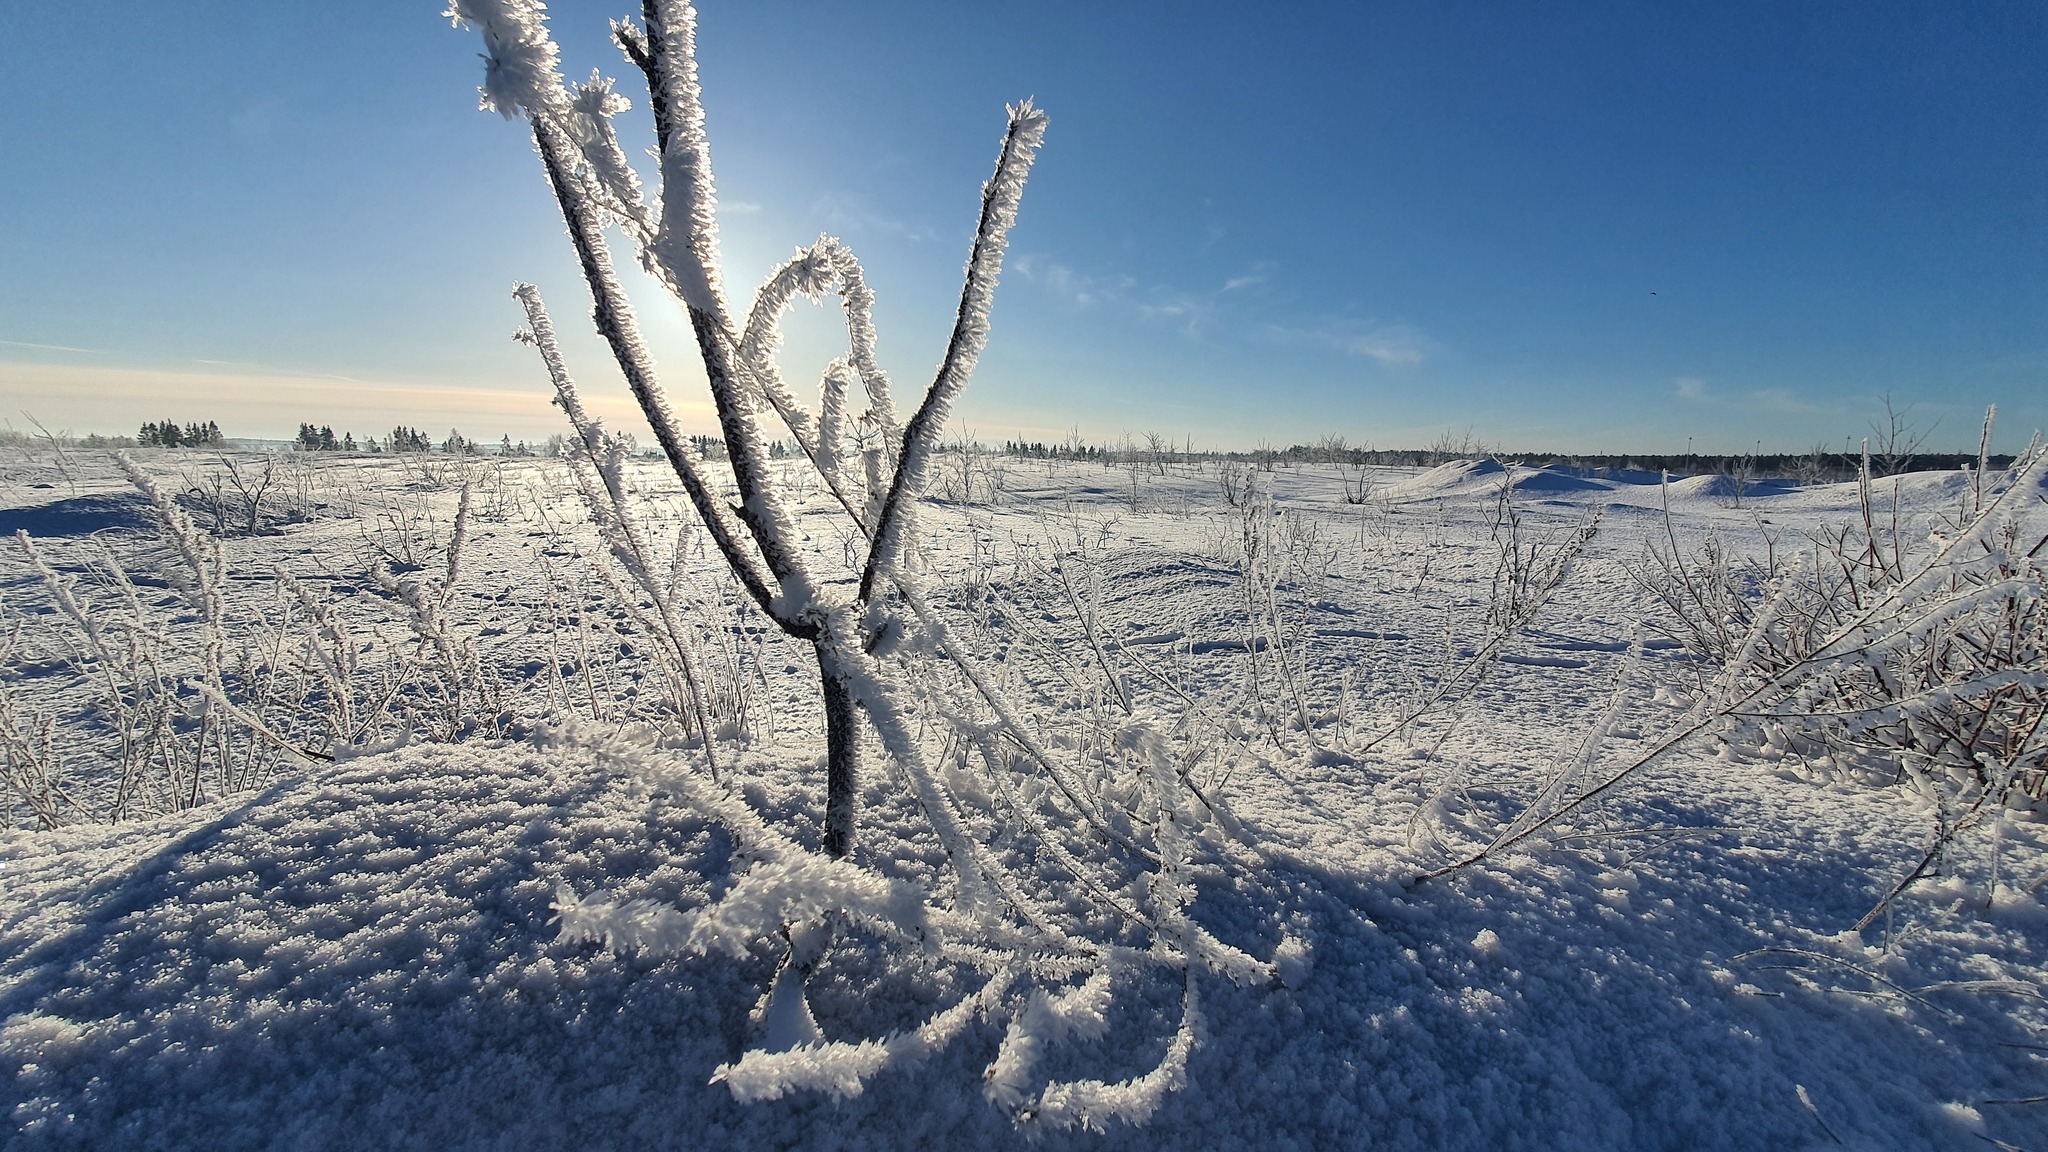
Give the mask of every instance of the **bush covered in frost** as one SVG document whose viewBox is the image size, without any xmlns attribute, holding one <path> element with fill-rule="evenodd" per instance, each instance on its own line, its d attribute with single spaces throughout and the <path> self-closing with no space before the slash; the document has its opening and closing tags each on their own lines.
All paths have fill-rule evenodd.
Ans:
<svg viewBox="0 0 2048 1152">
<path fill-rule="evenodd" d="M 1011 108 L 993 176 L 985 186 L 958 312 L 935 378 L 906 418 L 877 359 L 871 292 L 849 247 L 824 236 L 770 274 L 744 311 L 730 306 L 718 251 L 716 204 L 696 59 L 696 12 L 682 0 L 646 0 L 640 22 L 615 22 L 614 40 L 648 86 L 660 180 L 647 195 L 611 124 L 629 104 L 607 79 L 565 84 L 555 46 L 535 0 L 456 0 L 448 14 L 481 33 L 487 51 L 483 107 L 527 122 L 593 298 L 594 320 L 713 545 L 762 616 L 815 653 L 827 746 L 822 844 L 815 851 L 760 818 L 721 776 L 712 704 L 690 657 L 690 636 L 658 589 L 653 554 L 629 507 L 620 439 L 586 414 L 537 288 L 518 286 L 532 343 L 577 434 L 567 445 L 588 504 L 655 629 L 673 636 L 674 669 L 698 716 L 697 756 L 678 760 L 631 741 L 589 739 L 591 755 L 655 780 L 726 827 L 741 845 L 742 870 L 719 902 L 689 912 L 566 892 L 559 898 L 564 936 L 657 953 L 779 950 L 782 962 L 761 1010 L 760 1045 L 716 1073 L 740 1099 L 771 1099 L 800 1088 L 851 1096 L 878 1070 L 931 1053 L 980 1019 L 1006 1030 L 985 1082 L 987 1097 L 1021 1123 L 1092 1126 L 1145 1119 L 1182 1080 L 1199 1033 L 1198 982 L 1205 974 L 1244 986 L 1273 982 L 1277 968 L 1215 938 L 1187 913 L 1195 894 L 1186 872 L 1199 854 L 1230 858 L 1222 813 L 1191 783 L 1168 718 L 1132 714 L 1082 752 L 1048 750 L 1034 723 L 1053 703 L 1011 697 L 952 634 L 907 559 L 941 431 L 988 337 L 990 307 L 1008 236 L 1047 118 L 1028 101 Z M 854 936 L 978 977 L 978 986 L 919 1025 L 881 1038 L 829 1039 L 804 995 L 808 975 Z M 678 420 L 612 262 L 610 233 L 622 234 L 648 272 L 686 309 L 714 403 L 735 499 Z M 1118 989 L 1160 973 L 1179 985 L 1180 1018 L 1152 1071 L 1121 1081 L 1049 1081 L 1040 1058 L 1053 1043 L 1102 1031 Z M 869 741 L 884 753 L 948 866 L 931 884 L 894 878 L 861 847 L 857 806 Z M 780 318 L 797 299 L 833 295 L 845 310 L 847 351 L 823 370 L 815 411 L 799 400 L 777 366 Z M 841 554 L 807 550 L 796 507 L 810 490 L 831 506 L 851 541 Z M 770 420 L 782 425 L 808 472 L 799 489 L 775 464 Z M 959 763 L 935 764 L 934 740 Z"/>
</svg>

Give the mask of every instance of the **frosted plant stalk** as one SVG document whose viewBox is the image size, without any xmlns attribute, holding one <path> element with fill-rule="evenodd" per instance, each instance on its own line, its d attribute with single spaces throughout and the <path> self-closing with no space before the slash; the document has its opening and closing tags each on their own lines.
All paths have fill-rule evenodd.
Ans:
<svg viewBox="0 0 2048 1152">
<path fill-rule="evenodd" d="M 770 939 L 790 941 L 766 1014 L 779 1023 L 769 1045 L 718 1071 L 738 1099 L 769 1099 L 799 1087 L 852 1096 L 878 1070 L 927 1053 L 979 1017 L 1004 1022 L 1025 1005 L 1007 991 L 1015 982 L 1107 972 L 1170 971 L 1183 984 L 1183 1020 L 1154 1072 L 1117 1086 L 1087 1080 L 1035 1090 L 1048 1122 L 1097 1127 L 1110 1119 L 1141 1120 L 1181 1081 L 1197 1034 L 1195 976 L 1210 973 L 1239 984 L 1271 981 L 1274 968 L 1218 941 L 1187 916 L 1194 839 L 1210 822 L 1156 730 L 1138 723 L 1121 732 L 1100 770 L 1136 780 L 1131 815 L 1141 834 L 1104 836 L 1131 851 L 1141 875 L 1107 883 L 1073 857 L 1041 816 L 1021 818 L 1080 887 L 1048 882 L 1029 852 L 981 834 L 982 812 L 953 789 L 958 778 L 933 769 L 919 730 L 934 713 L 981 745 L 992 770 L 1016 770 L 995 750 L 992 733 L 1031 751 L 1022 764 L 1054 781 L 1084 819 L 1107 831 L 1093 799 L 1054 760 L 932 615 L 905 558 L 942 429 L 987 341 L 990 307 L 1025 180 L 1045 131 L 1046 116 L 1027 101 L 1011 108 L 994 174 L 986 185 L 958 308 L 940 367 L 913 416 L 899 426 L 889 381 L 876 359 L 872 293 L 853 254 L 826 236 L 772 274 L 741 319 L 724 298 L 709 147 L 695 55 L 696 12 L 680 0 L 643 0 L 641 25 L 614 23 L 614 39 L 647 80 L 661 174 L 651 233 L 606 124 L 620 104 L 602 80 L 563 89 L 536 5 L 457 3 L 450 14 L 484 28 L 487 50 L 510 44 L 516 58 L 487 68 L 486 105 L 525 115 L 595 303 L 594 320 L 719 552 L 746 592 L 785 635 L 812 645 L 825 712 L 826 793 L 820 853 L 797 848 L 739 801 L 686 769 L 672 770 L 619 740 L 575 740 L 604 760 L 663 781 L 681 801 L 728 826 L 750 863 L 716 904 L 689 912 L 561 895 L 564 936 L 656 951 L 747 951 Z M 852 1044 L 820 1040 L 799 995 L 811 942 L 832 923 L 849 923 L 893 944 L 981 970 L 984 984 L 913 1031 Z M 738 496 L 731 504 L 713 487 L 662 386 L 616 274 L 603 228 L 621 222 L 643 264 L 687 309 Z M 909 799 L 948 858 L 950 884 L 901 888 L 860 866 L 855 852 L 860 750 L 869 728 L 900 771 Z M 593 510 L 635 580 L 652 573 L 644 544 L 626 527 L 618 459 L 578 401 L 536 293 L 522 287 L 531 330 L 595 480 Z M 826 370 L 815 416 L 784 385 L 776 356 L 782 312 L 795 300 L 837 290 L 847 317 L 848 353 Z M 783 422 L 847 516 L 849 572 L 825 579 L 769 453 L 769 413 Z M 1145 948 L 1088 937 L 1103 912 L 1150 938 Z M 915 685 L 902 671 L 945 654 L 963 673 Z M 996 716 L 986 724 L 970 717 L 969 685 Z M 867 393 L 866 413 L 847 410 L 856 379 Z M 857 486 L 851 444 L 868 437 Z M 1013 786 L 1002 793 L 1018 811 L 1026 805 Z M 934 711 L 913 711 L 924 690 Z"/>
<path fill-rule="evenodd" d="M 571 460 L 591 512 L 614 553 L 655 606 L 667 652 L 672 653 L 690 705 L 697 718 L 709 767 L 715 777 L 719 770 L 713 714 L 691 641 L 658 574 L 658 564 L 624 492 L 623 449 L 589 416 L 560 353 L 552 324 L 537 288 L 521 283 L 514 291 L 528 314 L 529 327 L 523 335 L 537 348 L 556 388 L 556 401 L 568 415 L 578 438 L 578 452 Z M 583 481 L 585 465 L 597 474 L 597 491 Z"/>
<path fill-rule="evenodd" d="M 986 344 L 994 290 L 1026 177 L 1044 138 L 1047 116 L 1028 100 L 1008 109 L 1010 120 L 994 177 L 984 186 L 982 210 L 953 331 L 937 376 L 918 410 L 905 427 L 900 458 L 876 527 L 873 545 L 861 581 L 861 599 L 872 597 L 878 577 L 896 570 L 914 504 L 928 484 L 930 461 L 952 408 Z"/>
</svg>

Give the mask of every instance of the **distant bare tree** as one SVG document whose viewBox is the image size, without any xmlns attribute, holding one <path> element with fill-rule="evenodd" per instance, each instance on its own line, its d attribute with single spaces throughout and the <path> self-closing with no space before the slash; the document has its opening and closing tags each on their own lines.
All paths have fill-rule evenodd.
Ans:
<svg viewBox="0 0 2048 1152">
<path fill-rule="evenodd" d="M 1171 442 L 1160 433 L 1148 431 L 1144 435 L 1146 443 L 1146 452 L 1150 462 L 1159 476 L 1166 475 L 1168 461 L 1173 451 Z"/>
<path fill-rule="evenodd" d="M 1923 429 L 1912 416 L 1914 405 L 1896 408 L 1891 392 L 1887 391 L 1881 397 L 1884 412 L 1881 420 L 1873 420 L 1870 425 L 1872 436 L 1870 454 L 1878 474 L 1887 476 L 1899 474 L 1909 469 L 1917 453 L 1939 425 L 1939 419 Z"/>
</svg>

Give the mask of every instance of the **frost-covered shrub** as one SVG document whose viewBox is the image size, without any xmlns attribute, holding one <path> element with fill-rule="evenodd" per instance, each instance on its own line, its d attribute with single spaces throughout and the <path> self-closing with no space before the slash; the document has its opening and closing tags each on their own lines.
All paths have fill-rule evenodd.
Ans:
<svg viewBox="0 0 2048 1152">
<path fill-rule="evenodd" d="M 762 1045 L 716 1073 L 743 1100 L 771 1099 L 800 1087 L 851 1096 L 880 1068 L 922 1057 L 981 1019 L 1007 1030 L 987 1077 L 989 1099 L 1021 1122 L 1097 1128 L 1112 1119 L 1143 1121 L 1182 1080 L 1199 1033 L 1198 976 L 1263 986 L 1278 970 L 1209 934 L 1189 914 L 1197 858 L 1230 858 L 1223 813 L 1191 785 L 1164 718 L 1131 713 L 1082 753 L 1050 749 L 1035 733 L 1046 702 L 1017 704 L 953 634 L 917 579 L 913 538 L 948 416 L 984 346 L 1002 254 L 1047 118 L 1027 101 L 1013 107 L 980 213 L 955 323 L 934 380 L 904 419 L 876 355 L 872 292 L 848 246 L 824 236 L 770 274 L 744 312 L 729 306 L 718 249 L 715 200 L 695 54 L 695 10 L 680 0 L 645 0 L 641 23 L 615 22 L 614 40 L 648 83 L 660 180 L 650 198 L 616 137 L 611 118 L 629 105 L 606 78 L 568 85 L 536 0 L 455 0 L 448 15 L 481 33 L 487 49 L 483 107 L 527 122 L 595 304 L 594 320 L 719 556 L 763 616 L 814 652 L 824 717 L 826 775 L 820 852 L 766 823 L 715 776 L 653 754 L 651 739 L 579 738 L 576 746 L 662 786 L 724 825 L 739 843 L 739 874 L 718 903 L 688 912 L 565 892 L 560 901 L 564 936 L 655 952 L 780 951 L 782 964 L 762 1009 Z M 674 674 L 697 715 L 705 768 L 716 769 L 717 735 L 685 633 L 651 575 L 651 557 L 623 499 L 620 442 L 584 412 L 538 290 L 520 285 L 526 330 L 577 433 L 566 444 L 595 518 L 653 630 L 671 637 Z M 827 1039 L 804 995 L 808 975 L 854 932 L 899 950 L 908 962 L 944 964 L 979 986 L 912 1029 L 856 1042 Z M 729 499 L 700 446 L 680 425 L 614 269 L 606 230 L 623 233 L 645 269 L 686 309 L 705 372 L 736 497 Z M 1121 1082 L 1049 1080 L 1040 1057 L 1062 1038 L 1098 1035 L 1118 987 L 1160 972 L 1180 986 L 1181 1017 L 1152 1071 Z M 856 837 L 864 744 L 878 743 L 923 827 L 921 845 L 897 841 L 886 850 L 942 858 L 939 874 L 917 883 L 894 877 L 902 860 L 865 858 Z M 847 352 L 824 370 L 815 411 L 797 399 L 777 363 L 781 316 L 797 300 L 837 296 L 847 321 Z M 797 520 L 810 493 L 831 507 L 848 543 L 821 556 Z M 780 423 L 801 462 L 797 480 L 777 461 Z"/>
<path fill-rule="evenodd" d="M 307 462 L 266 453 L 259 457 L 221 452 L 200 468 L 182 476 L 185 489 L 177 499 L 214 536 L 277 534 L 284 526 L 309 520 L 328 503 L 316 496 L 318 482 L 313 467 Z"/>
<path fill-rule="evenodd" d="M 176 594 L 166 603 L 141 594 L 113 537 L 58 547 L 18 529 L 14 540 L 49 611 L 23 617 L 10 635 L 8 664 L 41 657 L 45 675 L 66 681 L 38 691 L 33 705 L 11 676 L 0 682 L 0 761 L 6 772 L 0 824 L 28 820 L 43 828 L 185 808 L 263 783 L 282 757 L 264 717 L 291 714 L 304 699 L 280 681 L 260 644 L 246 643 L 246 618 L 232 610 L 224 594 L 227 572 L 218 543 L 199 529 L 181 506 L 126 454 L 115 454 L 120 468 L 147 503 Z"/>
<path fill-rule="evenodd" d="M 321 763 L 345 752 L 411 738 L 456 739 L 504 730 L 503 674 L 484 656 L 459 593 L 471 512 L 465 489 L 446 536 L 419 531 L 411 564 L 388 557 L 367 561 L 367 595 L 336 595 L 349 581 L 318 560 L 296 571 L 258 559 L 241 510 L 228 514 L 226 534 L 217 536 L 164 476 L 125 454 L 111 459 L 133 494 L 96 498 L 123 513 L 108 530 L 86 533 L 61 523 L 45 538 L 17 529 L 4 553 L 19 564 L 0 612 L 0 825 L 50 827 L 83 822 L 111 822 L 202 805 L 269 784 L 281 765 Z"/>
<path fill-rule="evenodd" d="M 1907 785 L 1932 808 L 1936 823 L 1927 853 L 1856 927 L 1866 927 L 1898 894 L 1935 870 L 1963 832 L 2002 821 L 2009 807 L 2031 806 L 2048 796 L 2048 614 L 2043 614 L 2043 563 L 2048 560 L 2048 453 L 2038 437 L 2002 476 L 1989 474 L 1989 416 L 1978 470 L 1966 474 L 1955 513 L 1934 519 L 1917 538 L 1895 517 L 1880 517 L 1865 464 L 1861 523 L 1816 536 L 1812 552 L 1736 566 L 1711 542 L 1692 556 L 1681 551 L 1674 531 L 1635 569 L 1638 582 L 1668 610 L 1663 627 L 1700 657 L 1705 673 L 1690 707 L 1644 747 L 1615 757 L 1605 738 L 1628 701 L 1624 674 L 1605 714 L 1575 749 L 1562 756 L 1534 800 L 1479 848 L 1419 876 L 1424 881 L 1463 869 L 1530 839 L 1601 799 L 1652 764 L 1710 737 L 1793 754 L 1857 782 Z"/>
<path fill-rule="evenodd" d="M 1858 522 L 1819 533 L 1808 550 L 1738 567 L 1711 544 L 1692 557 L 1655 549 L 1643 583 L 1667 606 L 1673 634 L 1719 673 L 1712 692 L 1724 699 L 1729 735 L 1754 746 L 1796 754 L 1844 778 L 1883 785 L 1904 784 L 1931 803 L 1938 821 L 1933 847 L 1900 888 L 1926 874 L 1958 834 L 1997 817 L 2006 807 L 2048 799 L 2048 610 L 2043 603 L 2043 563 L 2048 560 L 2048 457 L 2038 441 L 2002 478 L 1981 467 L 1966 477 L 1955 510 L 1916 530 L 1878 508 L 1867 459 L 1859 482 L 1863 514 Z"/>
<path fill-rule="evenodd" d="M 1882 756 L 1841 756 L 1840 770 L 1895 778 L 1934 772 L 1965 791 L 2041 798 L 2048 789 L 2047 748 L 2036 736 L 2048 690 L 2048 615 L 2041 606 L 2041 564 L 2048 519 L 2042 515 L 2041 460 L 2024 461 L 1990 495 L 1971 484 L 1960 513 L 1932 526 L 1918 545 L 1872 519 L 1824 534 L 1814 549 L 1744 573 L 1709 549 L 1662 588 L 1687 645 L 1720 666 L 1738 666 L 1744 687 L 1802 673 L 1798 694 L 1775 713 L 1738 712 L 1762 739 L 1808 740 L 1828 750 L 1879 752 Z"/>
</svg>

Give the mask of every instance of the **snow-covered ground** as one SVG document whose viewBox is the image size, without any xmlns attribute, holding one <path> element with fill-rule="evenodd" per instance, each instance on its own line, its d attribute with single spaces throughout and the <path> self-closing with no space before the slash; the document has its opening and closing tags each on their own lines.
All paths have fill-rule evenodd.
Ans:
<svg viewBox="0 0 2048 1152">
<path fill-rule="evenodd" d="M 171 767 L 143 772 L 124 821 L 92 823 L 116 802 L 121 754 L 66 619 L 20 545 L 0 557 L 9 723 L 65 748 L 67 804 L 43 821 L 12 784 L 0 844 L 0 1071 L 8 1148 L 675 1147 L 1679 1148 L 2048 1146 L 2048 1039 L 2044 827 L 2022 812 L 1962 847 L 1859 936 L 1847 932 L 1925 853 L 1931 813 L 1903 790 L 1842 782 L 1789 753 L 1698 741 L 1544 834 L 1451 876 L 1415 883 L 1513 820 L 1620 701 L 1597 756 L 1618 762 L 1676 724 L 1702 677 L 1631 574 L 1649 540 L 1756 555 L 1858 514 L 1856 489 L 1519 471 L 1466 462 L 1422 473 L 1210 463 L 1114 466 L 945 456 L 920 538 L 923 573 L 962 637 L 1048 706 L 1034 715 L 1059 748 L 1113 726 L 1117 695 L 1202 735 L 1194 779 L 1241 827 L 1196 855 L 1194 918 L 1222 941 L 1264 958 L 1288 937 L 1307 943 L 1270 988 L 1199 977 L 1201 1044 L 1148 1123 L 1087 1131 L 1020 1126 L 983 1091 L 1004 1030 L 988 1022 L 844 1099 L 808 1092 L 743 1104 L 713 1075 L 752 1045 L 780 953 L 649 956 L 560 938 L 556 902 L 597 893 L 694 910 L 720 898 L 751 859 L 668 782 L 701 769 L 701 749 L 663 715 L 659 669 L 598 567 L 602 551 L 559 462 L 335 458 L 283 468 L 256 535 L 223 535 L 231 656 L 306 677 L 266 689 L 263 718 L 313 757 L 288 757 L 243 731 L 237 778 L 201 779 L 196 808 Z M 679 583 L 725 703 L 723 785 L 805 848 L 818 845 L 825 767 L 814 663 L 747 610 L 687 522 L 672 479 L 650 462 L 634 472 L 655 537 L 680 541 Z M 158 621 L 166 660 L 193 674 L 194 610 L 149 505 L 110 463 L 9 457 L 0 517 L 107 619 Z M 910 1028 L 967 993 L 962 968 L 851 937 L 811 977 L 810 1004 L 825 1038 L 859 1040 Z M 1043 1075 L 1118 1081 L 1158 1066 L 1181 1015 L 1179 981 L 1137 974 L 1101 1032 L 1048 1050 Z M 1598 512 L 1597 534 L 1537 618 L 1490 654 L 1505 479 L 1522 541 L 1560 547 Z M 938 853 L 879 748 L 869 748 L 857 864 L 934 885 Z M 438 596 L 464 482 L 471 510 L 444 624 L 472 656 L 483 699 L 448 699 L 411 610 L 369 574 L 377 564 Z M 339 620 L 364 667 L 359 739 L 335 744 L 310 654 L 323 635 L 278 569 Z M 166 492 L 209 492 L 216 456 L 169 452 L 139 460 Z M 1907 520 L 1952 506 L 1960 477 L 1925 474 L 1898 488 Z M 815 552 L 847 550 L 814 492 Z M 592 749 L 625 744 L 650 768 L 633 774 Z M 111 553 L 138 591 L 132 604 L 107 572 Z"/>
</svg>

